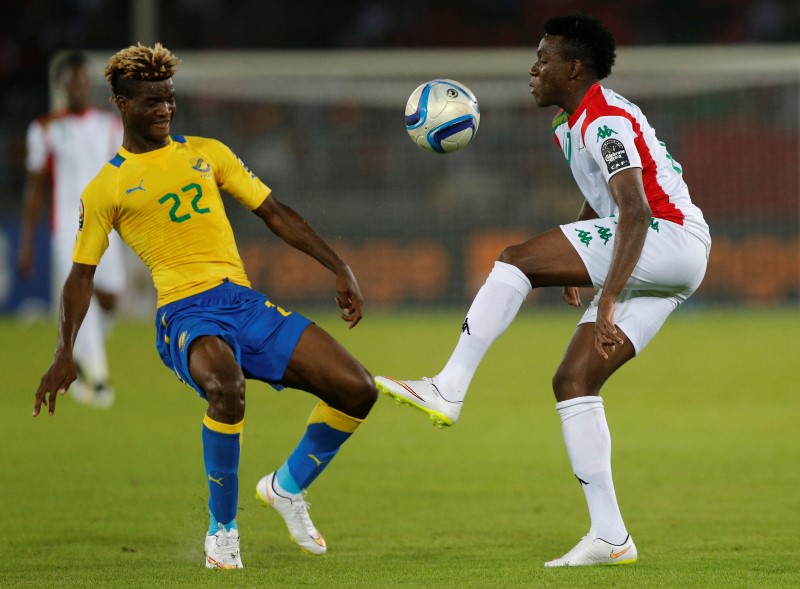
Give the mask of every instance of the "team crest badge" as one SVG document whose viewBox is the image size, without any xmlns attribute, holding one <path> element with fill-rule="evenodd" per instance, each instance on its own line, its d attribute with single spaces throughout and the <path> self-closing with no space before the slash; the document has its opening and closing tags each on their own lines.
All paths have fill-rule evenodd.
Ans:
<svg viewBox="0 0 800 589">
<path fill-rule="evenodd" d="M 201 173 L 207 173 L 211 170 L 210 164 L 201 158 L 194 158 L 191 168 Z"/>
</svg>

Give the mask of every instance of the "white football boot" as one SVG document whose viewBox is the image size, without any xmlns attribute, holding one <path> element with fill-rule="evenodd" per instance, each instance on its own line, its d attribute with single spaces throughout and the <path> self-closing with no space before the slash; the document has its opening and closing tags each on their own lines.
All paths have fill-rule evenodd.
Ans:
<svg viewBox="0 0 800 589">
<path fill-rule="evenodd" d="M 544 567 L 563 567 L 629 564 L 636 562 L 638 556 L 637 549 L 629 534 L 622 544 L 618 545 L 611 544 L 602 539 L 597 537 L 595 533 L 591 532 L 580 540 L 576 546 L 562 557 L 546 562 Z"/>
<path fill-rule="evenodd" d="M 69 389 L 69 393 L 75 401 L 82 405 L 91 406 L 94 404 L 95 394 L 93 387 L 79 376 L 71 385 Z"/>
<path fill-rule="evenodd" d="M 452 402 L 444 399 L 432 378 L 424 377 L 420 380 L 398 380 L 384 376 L 377 376 L 375 380 L 378 390 L 394 399 L 396 403 L 409 405 L 427 414 L 435 426 L 442 428 L 454 425 L 458 419 L 464 402 Z"/>
<path fill-rule="evenodd" d="M 306 553 L 317 556 L 325 555 L 327 549 L 325 539 L 315 527 L 308 513 L 309 504 L 305 501 L 306 492 L 295 494 L 288 493 L 283 490 L 279 493 L 276 489 L 275 473 L 273 472 L 258 481 L 256 491 L 256 497 L 263 505 L 272 507 L 279 513 L 286 523 L 291 539 Z"/>
<path fill-rule="evenodd" d="M 104 409 L 110 408 L 113 404 L 115 399 L 115 390 L 110 384 L 107 383 L 100 385 L 95 388 L 95 393 L 93 403 L 93 407 Z"/>
<path fill-rule="evenodd" d="M 231 569 L 244 568 L 240 556 L 240 539 L 237 529 L 226 530 L 221 524 L 219 530 L 215 535 L 206 535 L 205 546 L 206 558 L 205 562 L 206 568 L 213 569 Z"/>
</svg>

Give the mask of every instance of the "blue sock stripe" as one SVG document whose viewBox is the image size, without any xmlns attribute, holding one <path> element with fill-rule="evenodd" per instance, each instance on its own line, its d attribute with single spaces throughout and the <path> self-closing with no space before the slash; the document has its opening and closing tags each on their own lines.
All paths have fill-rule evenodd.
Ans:
<svg viewBox="0 0 800 589">
<path fill-rule="evenodd" d="M 288 466 L 288 461 L 280 467 L 276 473 L 276 479 L 281 488 L 290 493 L 297 494 L 302 491 L 302 487 L 300 487 L 292 475 Z"/>
<path fill-rule="evenodd" d="M 208 531 L 208 535 L 215 535 L 220 529 L 220 525 L 214 516 L 209 501 L 209 519 L 210 521 Z M 223 523 L 225 530 L 238 529 L 238 526 L 235 518 L 226 524 Z"/>
</svg>

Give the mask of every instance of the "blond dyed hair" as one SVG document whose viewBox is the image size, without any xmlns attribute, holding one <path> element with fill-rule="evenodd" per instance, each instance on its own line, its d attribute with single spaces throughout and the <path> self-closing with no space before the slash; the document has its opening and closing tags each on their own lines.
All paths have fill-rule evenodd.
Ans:
<svg viewBox="0 0 800 589">
<path fill-rule="evenodd" d="M 138 43 L 118 52 L 110 58 L 104 72 L 106 78 L 112 88 L 112 97 L 122 94 L 120 86 L 124 86 L 126 80 L 151 81 L 161 81 L 171 78 L 175 73 L 180 60 L 176 56 L 160 43 L 156 43 L 154 47 L 148 47 Z"/>
</svg>

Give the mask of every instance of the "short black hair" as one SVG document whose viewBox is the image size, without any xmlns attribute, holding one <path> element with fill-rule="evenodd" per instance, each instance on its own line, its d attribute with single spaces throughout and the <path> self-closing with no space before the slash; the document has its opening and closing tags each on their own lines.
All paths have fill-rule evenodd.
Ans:
<svg viewBox="0 0 800 589">
<path fill-rule="evenodd" d="M 70 50 L 62 53 L 57 56 L 54 61 L 52 70 L 54 79 L 60 82 L 65 73 L 69 70 L 74 69 L 87 67 L 90 62 L 88 54 L 80 50 Z"/>
<path fill-rule="evenodd" d="M 576 13 L 551 17 L 544 23 L 544 32 L 549 35 L 559 36 L 564 39 L 565 59 L 578 59 L 593 70 L 598 80 L 606 78 L 610 73 L 616 57 L 616 44 L 613 36 L 600 20 L 584 14 Z"/>
</svg>

